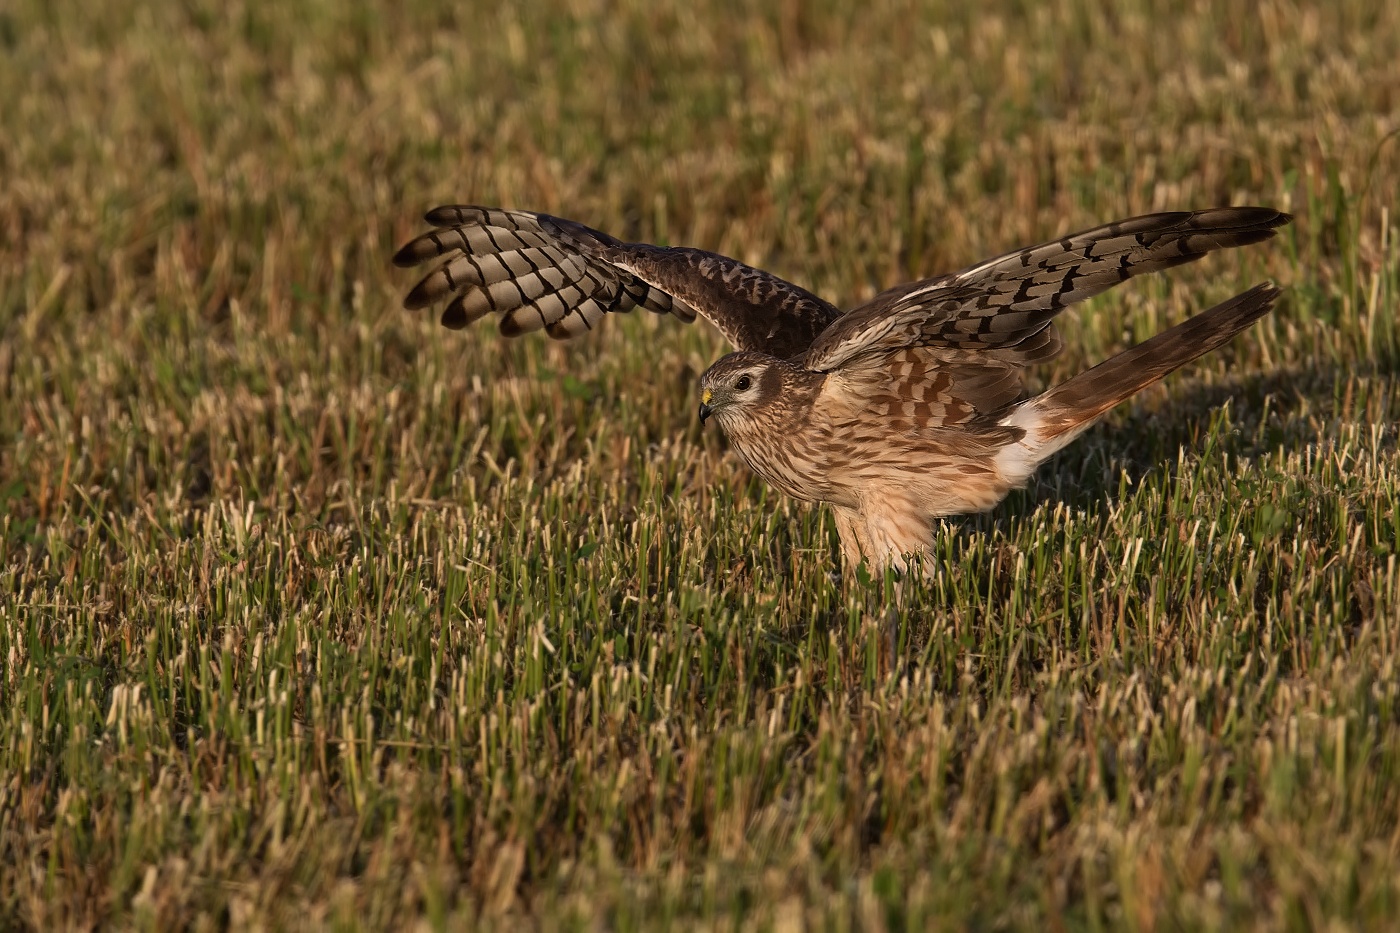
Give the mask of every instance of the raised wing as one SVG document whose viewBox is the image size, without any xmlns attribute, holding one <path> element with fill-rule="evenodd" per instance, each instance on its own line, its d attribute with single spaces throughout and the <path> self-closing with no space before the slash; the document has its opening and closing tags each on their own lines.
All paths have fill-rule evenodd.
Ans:
<svg viewBox="0 0 1400 933">
<path fill-rule="evenodd" d="M 394 257 L 396 265 L 412 266 L 441 257 L 442 262 L 407 294 L 404 305 L 413 310 L 451 296 L 442 316 L 443 325 L 458 329 L 490 313 L 500 314 L 500 333 L 512 337 L 542 328 L 554 339 L 568 339 L 590 330 L 609 312 L 627 312 L 638 306 L 690 322 L 698 313 L 715 324 L 738 349 L 760 351 L 787 358 L 805 351 L 817 334 L 840 315 L 836 308 L 791 283 L 728 258 L 698 250 L 625 243 L 579 223 L 539 213 L 468 206 L 448 206 L 430 210 L 425 219 L 436 228 L 406 244 Z"/>
<path fill-rule="evenodd" d="M 1051 321 L 1066 305 L 1091 297 L 1131 277 L 1194 261 L 1212 251 L 1259 242 L 1273 236 L 1276 228 L 1291 221 L 1291 216 L 1269 208 L 1243 207 L 1145 215 L 1092 229 L 990 259 L 957 273 L 895 287 L 845 315 L 815 341 L 801 362 L 809 369 L 826 373 L 844 366 L 876 364 L 881 356 L 899 348 L 928 347 L 962 352 L 968 364 L 985 352 L 999 364 L 1025 366 L 1051 358 L 1061 346 Z"/>
<path fill-rule="evenodd" d="M 721 255 L 690 248 L 666 248 L 641 244 L 623 244 L 603 254 L 614 264 L 691 305 L 722 332 L 738 350 L 754 350 L 788 360 L 807 351 L 819 334 L 841 317 L 841 312 L 834 306 L 807 291 L 772 274 Z"/>
<path fill-rule="evenodd" d="M 513 337 L 543 328 L 554 339 L 568 339 L 592 329 L 608 312 L 628 312 L 637 307 L 674 315 L 687 322 L 695 318 L 695 309 L 628 273 L 594 257 L 598 251 L 618 244 L 611 237 L 582 225 L 543 214 L 469 206 L 441 206 L 424 217 L 435 229 L 412 240 L 394 255 L 395 265 L 409 267 L 439 258 L 443 260 L 406 295 L 404 307 L 415 310 L 451 296 L 441 316 L 442 325 L 458 330 L 491 313 L 500 314 L 499 329 L 504 336 Z"/>
</svg>

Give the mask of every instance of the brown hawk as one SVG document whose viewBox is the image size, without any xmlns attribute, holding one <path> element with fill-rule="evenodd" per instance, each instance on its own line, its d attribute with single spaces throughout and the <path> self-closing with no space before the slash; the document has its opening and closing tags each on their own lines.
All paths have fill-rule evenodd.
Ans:
<svg viewBox="0 0 1400 933">
<path fill-rule="evenodd" d="M 698 313 L 716 326 L 739 351 L 723 357 L 700 377 L 700 420 L 714 419 L 739 455 L 764 479 L 799 500 L 830 503 L 846 560 L 899 569 L 930 545 L 935 517 L 990 509 L 1113 406 L 1236 335 L 1271 309 L 1279 293 L 1271 283 L 1262 283 L 1034 397 L 1026 398 L 1022 370 L 1055 356 L 1061 344 L 1052 320 L 1064 308 L 1134 276 L 1197 260 L 1208 252 L 1268 240 L 1291 216 L 1269 208 L 1243 207 L 1152 214 L 1123 220 L 996 257 L 958 272 L 895 287 L 847 313 L 792 283 L 724 256 L 695 249 L 627 243 L 576 222 L 540 213 L 447 205 L 425 215 L 434 229 L 405 245 L 393 258 L 400 267 L 443 258 L 408 294 L 404 303 L 411 310 L 448 298 L 441 323 L 456 329 L 488 314 L 498 314 L 501 334 L 512 337 L 539 329 L 560 340 L 589 331 L 608 313 L 642 308 L 692 321 Z"/>
</svg>

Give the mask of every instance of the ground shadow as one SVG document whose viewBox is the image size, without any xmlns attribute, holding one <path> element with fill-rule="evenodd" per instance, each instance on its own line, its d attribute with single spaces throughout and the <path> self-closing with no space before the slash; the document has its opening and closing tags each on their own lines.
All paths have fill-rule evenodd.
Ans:
<svg viewBox="0 0 1400 933">
<path fill-rule="evenodd" d="M 1395 381 L 1400 368 L 1387 361 L 1353 368 L 1327 364 L 1231 377 L 1212 385 L 1191 387 L 1149 410 L 1091 429 L 1090 433 L 1041 467 L 1026 490 L 1013 494 L 993 513 L 1008 523 L 1033 512 L 1044 503 L 1063 503 L 1074 510 L 1104 511 L 1118 495 L 1124 473 L 1134 486 L 1151 476 L 1162 475 L 1173 480 L 1182 462 L 1180 451 L 1186 451 L 1189 458 L 1208 454 L 1253 459 L 1315 441 L 1320 423 L 1336 422 L 1370 423 L 1373 419 L 1365 417 L 1370 398 L 1347 392 L 1352 379 Z M 1229 428 L 1212 434 L 1212 425 L 1228 403 Z M 1396 432 L 1387 430 L 1381 444 L 1387 449 L 1396 448 Z M 1393 390 L 1380 404 L 1392 407 L 1400 402 Z M 1394 425 L 1395 413 L 1381 410 L 1380 419 Z"/>
</svg>

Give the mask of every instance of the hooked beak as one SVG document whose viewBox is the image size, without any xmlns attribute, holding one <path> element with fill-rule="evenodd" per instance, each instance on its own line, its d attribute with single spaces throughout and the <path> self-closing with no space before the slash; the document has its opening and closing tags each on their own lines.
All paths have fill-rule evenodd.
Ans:
<svg viewBox="0 0 1400 933">
<path fill-rule="evenodd" d="M 706 422 L 713 410 L 710 404 L 713 397 L 711 390 L 706 389 L 702 392 L 701 399 L 701 403 L 699 407 L 699 419 L 702 425 Z"/>
</svg>

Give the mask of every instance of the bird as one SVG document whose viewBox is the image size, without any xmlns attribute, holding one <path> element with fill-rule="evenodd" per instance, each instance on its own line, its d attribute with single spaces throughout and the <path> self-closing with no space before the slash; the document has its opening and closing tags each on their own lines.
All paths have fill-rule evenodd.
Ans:
<svg viewBox="0 0 1400 933">
<path fill-rule="evenodd" d="M 530 211 L 455 205 L 435 208 L 424 216 L 431 228 L 398 249 L 393 261 L 402 268 L 437 262 L 404 296 L 405 308 L 421 309 L 447 299 L 440 323 L 456 330 L 491 314 L 506 338 L 541 330 L 563 341 L 593 330 L 607 315 L 641 308 L 688 322 L 703 316 L 735 347 L 699 376 L 699 421 L 714 421 L 747 467 L 790 497 L 831 507 L 844 563 L 877 572 L 930 566 L 935 527 L 943 517 L 991 509 L 1117 404 L 1234 337 L 1272 310 L 1281 292 L 1271 281 L 1263 282 L 1035 395 L 1027 392 L 1025 370 L 1052 359 L 1063 346 L 1054 321 L 1062 310 L 1133 277 L 1198 260 L 1210 252 L 1266 241 L 1293 218 L 1273 208 L 1245 206 L 1153 213 L 1124 219 L 1000 255 L 955 272 L 895 286 L 847 312 L 799 286 L 726 256 L 698 249 L 626 242 L 573 220 Z"/>
</svg>

